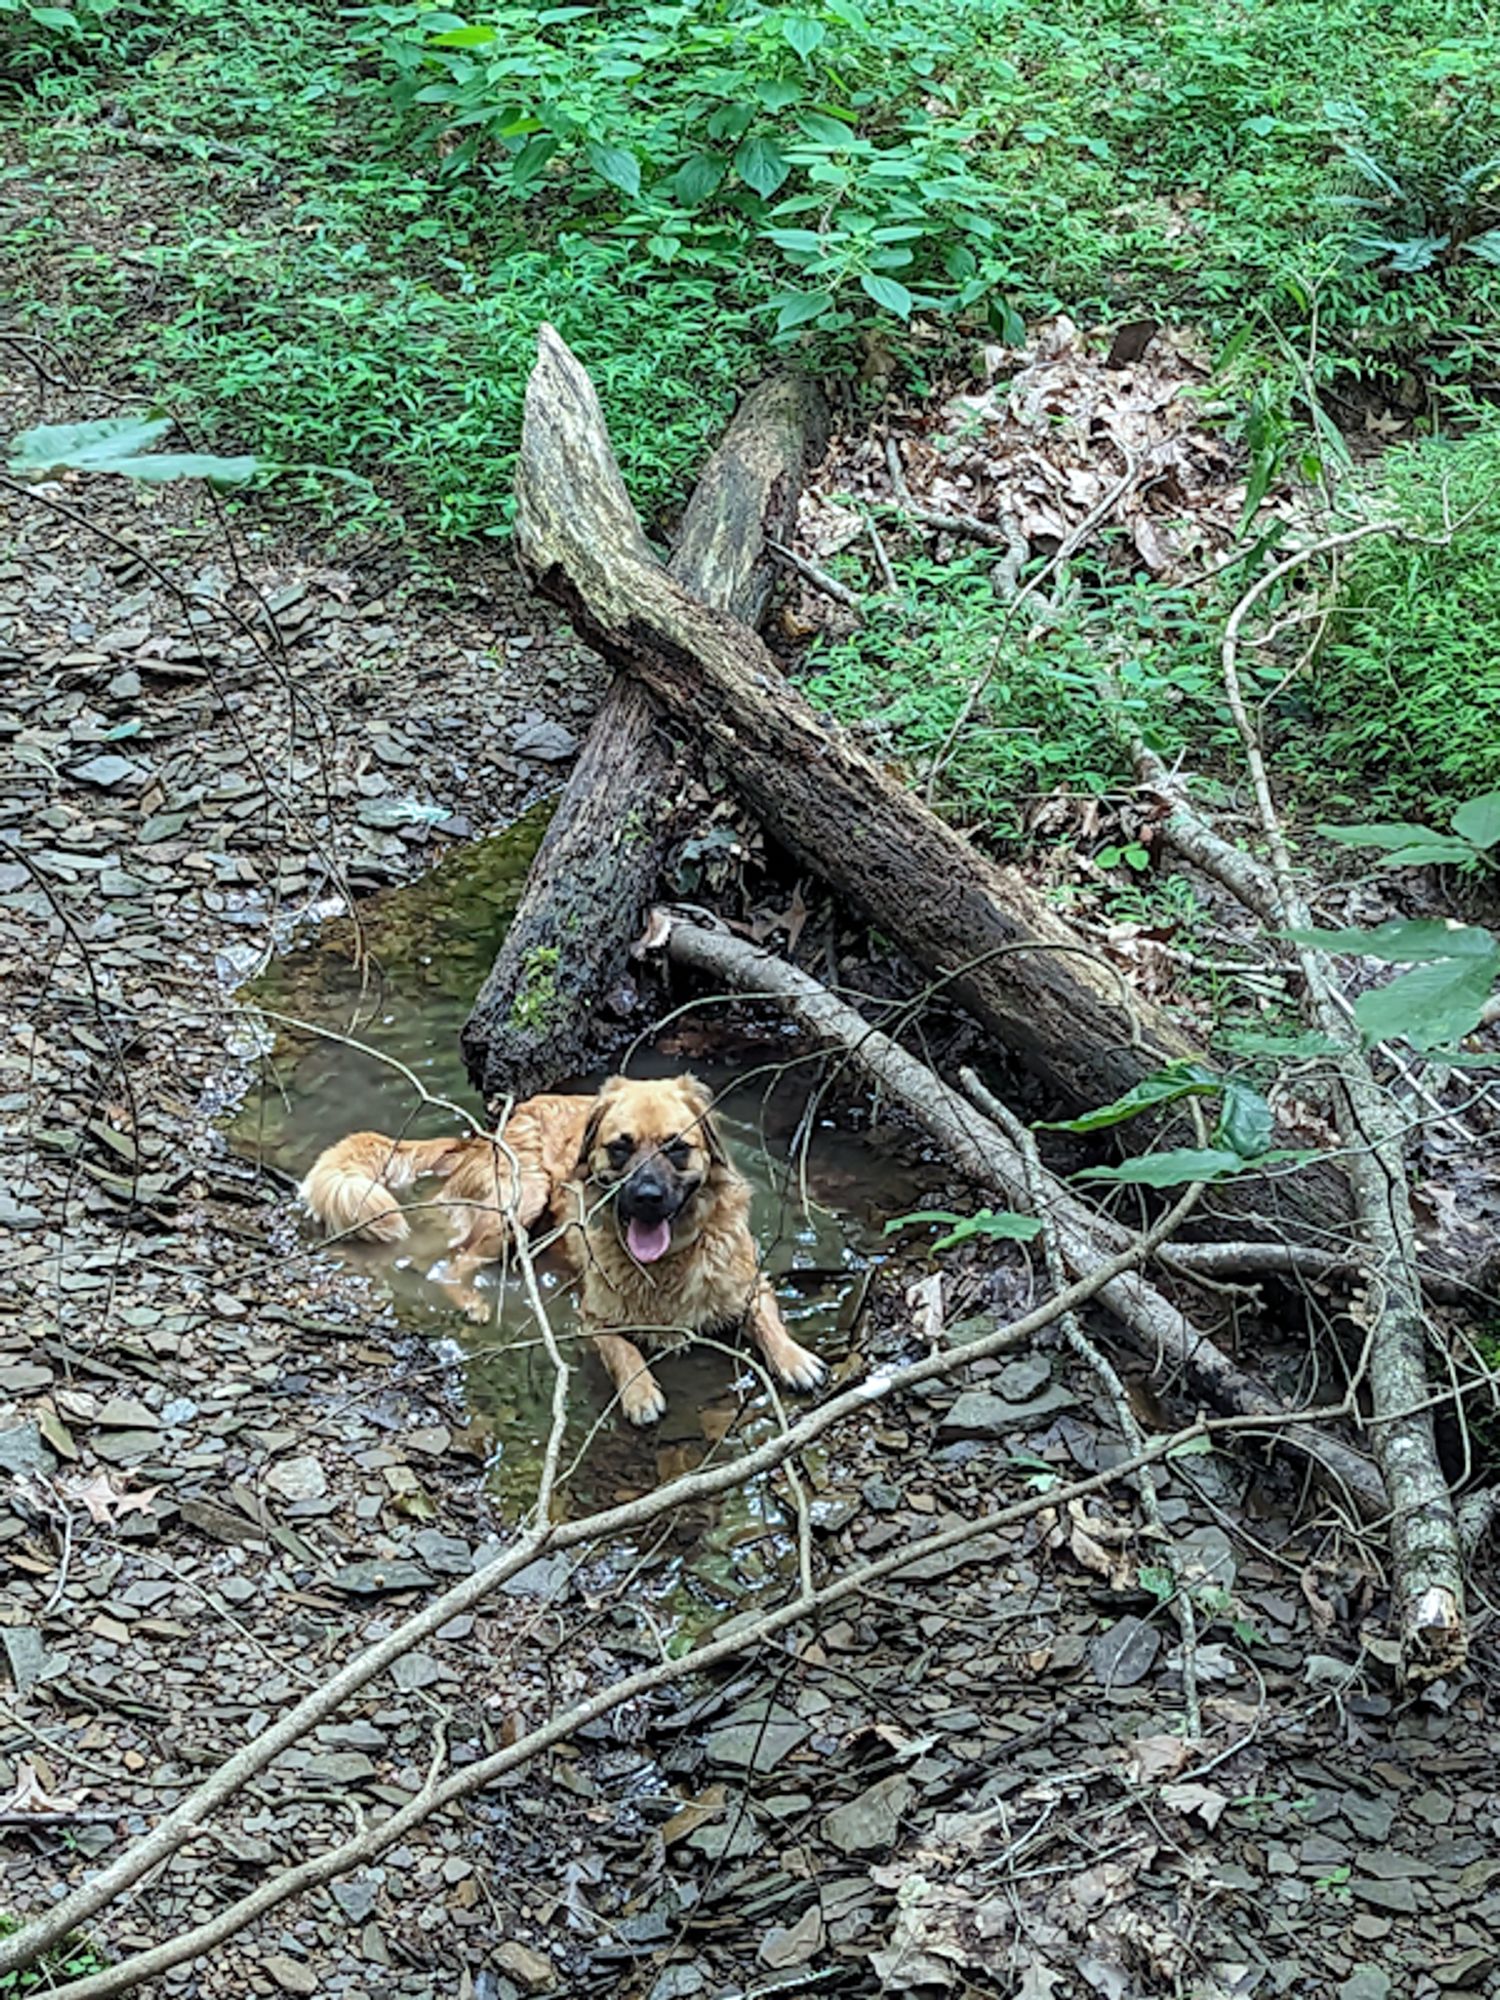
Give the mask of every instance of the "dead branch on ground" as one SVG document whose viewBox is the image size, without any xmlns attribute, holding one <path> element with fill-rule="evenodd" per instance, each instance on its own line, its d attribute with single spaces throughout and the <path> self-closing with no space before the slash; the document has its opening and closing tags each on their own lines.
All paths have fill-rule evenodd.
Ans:
<svg viewBox="0 0 1500 2000">
<path fill-rule="evenodd" d="M 666 947 L 675 964 L 748 996 L 778 999 L 805 1030 L 839 1050 L 937 1144 L 948 1162 L 979 1189 L 992 1190 L 1023 1211 L 1031 1209 L 1026 1162 L 1007 1134 L 896 1042 L 806 973 L 738 938 L 675 918 L 670 921 Z M 1260 1417 L 1365 1519 L 1379 1520 L 1389 1511 L 1381 1480 L 1367 1459 L 1302 1416 L 1293 1419 L 1267 1388 L 1241 1370 L 1185 1315 L 1132 1268 L 1101 1288 L 1099 1300 L 1121 1323 L 1130 1341 L 1164 1378 L 1185 1381 L 1190 1393 L 1217 1409 L 1243 1417 Z M 1045 1175 L 1045 1216 L 1067 1265 L 1077 1275 L 1094 1274 L 1114 1259 L 1126 1232 Z M 1342 1409 L 1317 1413 L 1320 1418 L 1338 1418 Z"/>
</svg>

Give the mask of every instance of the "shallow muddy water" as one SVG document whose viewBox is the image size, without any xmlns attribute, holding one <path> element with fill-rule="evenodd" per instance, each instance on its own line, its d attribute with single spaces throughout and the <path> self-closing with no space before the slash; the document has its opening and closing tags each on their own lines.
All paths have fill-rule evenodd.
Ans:
<svg viewBox="0 0 1500 2000">
<path fill-rule="evenodd" d="M 325 1144 L 357 1128 L 425 1137 L 461 1128 L 458 1114 L 424 1104 L 401 1065 L 433 1095 L 478 1113 L 460 1058 L 457 1034 L 516 904 L 545 818 L 535 814 L 504 835 L 454 852 L 418 882 L 362 903 L 360 937 L 346 920 L 327 925 L 308 948 L 285 955 L 238 995 L 275 1038 L 230 1128 L 235 1148 L 299 1178 Z M 818 1068 L 767 1042 L 726 1062 L 728 1042 L 712 1025 L 719 1008 L 693 1014 L 676 1039 L 693 1047 L 691 1062 L 671 1041 L 631 1059 L 631 1074 L 670 1074 L 689 1066 L 715 1089 L 729 1146 L 753 1188 L 753 1228 L 795 1336 L 833 1362 L 846 1351 L 888 1218 L 917 1205 L 922 1178 L 881 1135 L 852 1133 L 807 1102 Z M 403 1322 L 432 1336 L 440 1356 L 463 1362 L 468 1407 L 488 1447 L 491 1476 L 513 1518 L 534 1492 L 552 1380 L 520 1282 L 493 1269 L 480 1281 L 489 1321 L 477 1324 L 454 1306 L 430 1274 L 445 1252 L 440 1218 L 421 1214 L 399 1255 L 371 1246 L 343 1246 L 335 1253 L 386 1284 Z M 576 1512 L 640 1491 L 717 1453 L 757 1442 L 772 1424 L 764 1389 L 737 1355 L 701 1348 L 663 1357 L 655 1365 L 670 1403 L 661 1427 L 641 1435 L 609 1411 L 605 1376 L 591 1351 L 571 1343 L 577 1326 L 567 1291 L 543 1258 L 539 1264 L 551 1322 L 574 1362 L 567 1463 L 574 1463 L 564 1504 Z M 660 1615 L 691 1628 L 694 1603 L 716 1609 L 780 1566 L 788 1528 L 780 1503 L 767 1486 L 732 1495 L 709 1517 L 680 1525 L 672 1558 L 651 1570 Z"/>
</svg>

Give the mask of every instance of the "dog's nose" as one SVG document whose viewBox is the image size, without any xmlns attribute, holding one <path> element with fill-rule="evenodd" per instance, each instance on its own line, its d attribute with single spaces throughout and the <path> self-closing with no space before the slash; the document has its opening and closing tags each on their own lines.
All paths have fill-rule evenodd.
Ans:
<svg viewBox="0 0 1500 2000">
<path fill-rule="evenodd" d="M 624 1192 L 631 1213 L 643 1219 L 661 1218 L 669 1202 L 669 1190 L 665 1181 L 657 1172 L 648 1168 L 633 1175 L 627 1183 Z"/>
</svg>

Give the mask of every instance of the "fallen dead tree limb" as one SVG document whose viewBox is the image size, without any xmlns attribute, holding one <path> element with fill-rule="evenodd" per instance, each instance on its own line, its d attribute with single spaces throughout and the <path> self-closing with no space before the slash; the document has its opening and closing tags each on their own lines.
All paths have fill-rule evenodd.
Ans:
<svg viewBox="0 0 1500 2000">
<path fill-rule="evenodd" d="M 538 588 L 563 605 L 584 637 L 616 667 L 627 671 L 716 756 L 729 783 L 770 833 L 922 963 L 939 969 L 957 998 L 1037 1068 L 1061 1100 L 1097 1104 L 1166 1061 L 1195 1052 L 1169 1019 L 1147 1001 L 1138 1001 L 1017 872 L 988 861 L 840 733 L 825 728 L 752 632 L 683 587 L 650 550 L 609 452 L 604 418 L 588 375 L 556 335 L 544 328 L 527 396 L 517 493 L 517 547 Z"/>
<path fill-rule="evenodd" d="M 375 1858 L 437 1812 L 483 1790 L 621 1705 L 754 1649 L 810 1616 L 822 1613 L 924 1560 L 1053 1509 L 1061 1509 L 1138 1474 L 1211 1433 L 1202 1421 L 1168 1437 L 1159 1438 L 1110 1469 L 1065 1486 L 1035 1494 L 962 1523 L 958 1523 L 868 1561 L 820 1588 L 801 1589 L 789 1602 L 682 1657 L 664 1660 L 598 1691 L 502 1749 L 439 1780 L 440 1761 L 436 1757 L 427 1782 L 415 1796 L 379 1824 L 269 1880 L 200 1925 L 98 1973 L 48 1989 L 54 2000 L 108 2000 L 216 1948 L 272 1909 Z"/>
<path fill-rule="evenodd" d="M 538 588 L 564 606 L 579 632 L 613 665 L 628 672 L 716 757 L 726 780 L 769 832 L 903 949 L 1041 1079 L 1056 1100 L 1075 1109 L 1098 1106 L 1172 1060 L 1203 1060 L 1206 1053 L 1072 931 L 1017 870 L 991 862 L 838 730 L 825 727 L 746 626 L 701 602 L 658 562 L 645 539 L 609 449 L 604 418 L 588 375 L 553 331 L 544 328 L 527 396 L 517 495 L 517 547 Z M 1341 1250 L 1348 1227 L 1347 1191 L 1337 1173 L 1291 1177 L 1249 1175 L 1215 1192 L 1215 1202 L 1243 1225 L 1235 1230 Z"/>
<path fill-rule="evenodd" d="M 595 1066 L 599 1041 L 597 1014 L 625 979 L 629 952 L 657 890 L 675 826 L 673 805 L 697 759 L 673 742 L 655 705 L 640 683 L 619 674 L 609 688 L 530 870 L 524 895 L 460 1038 L 471 1078 L 489 1104 L 555 1087 L 562 1078 Z M 804 471 L 821 450 L 827 416 L 815 388 L 798 376 L 773 377 L 748 393 L 689 501 L 670 570 L 683 586 L 753 629 L 770 603 L 774 575 L 768 552 L 793 532 Z M 593 477 L 619 486 L 613 504 L 629 507 L 603 430 L 594 440 Z M 583 425 L 590 414 L 586 408 L 571 413 Z"/>
<path fill-rule="evenodd" d="M 1369 1288 L 1363 1315 L 1367 1336 L 1363 1373 L 1369 1382 L 1373 1449 L 1391 1500 L 1395 1606 L 1405 1678 L 1426 1681 L 1458 1671 L 1466 1658 L 1462 1536 L 1453 1498 L 1438 1458 L 1427 1369 L 1421 1259 L 1402 1150 L 1403 1122 L 1396 1104 L 1373 1074 L 1325 951 L 1297 942 L 1294 947 L 1311 1018 L 1328 1040 L 1352 1218 L 1357 1226 L 1356 1263 Z M 1167 806 L 1162 835 L 1177 852 L 1209 874 L 1271 928 L 1293 933 L 1313 928 L 1311 910 L 1297 882 L 1256 729 L 1243 696 L 1237 658 L 1246 621 L 1268 592 L 1309 561 L 1370 537 L 1399 531 L 1392 523 L 1369 523 L 1298 550 L 1266 572 L 1242 595 L 1228 619 L 1221 648 L 1221 672 L 1247 765 L 1269 860 L 1264 862 L 1226 841 L 1190 803 L 1183 787 L 1132 729 L 1106 689 L 1114 726 L 1132 756 L 1140 782 Z"/>
<path fill-rule="evenodd" d="M 666 943 L 674 964 L 752 997 L 775 998 L 810 1033 L 842 1051 L 939 1146 L 948 1162 L 978 1187 L 998 1193 L 1021 1210 L 1033 1207 L 1026 1161 L 1007 1135 L 966 1098 L 812 977 L 739 938 L 674 918 Z M 1368 1520 L 1381 1519 L 1389 1508 L 1380 1478 L 1366 1458 L 1328 1433 L 1289 1417 L 1268 1388 L 1243 1372 L 1175 1306 L 1132 1269 L 1111 1279 L 1099 1292 L 1100 1302 L 1120 1320 L 1134 1346 L 1161 1372 L 1184 1380 L 1190 1393 L 1227 1414 L 1264 1418 L 1269 1429 L 1283 1424 L 1282 1441 L 1309 1461 L 1322 1478 Z M 1112 1260 L 1121 1230 L 1046 1175 L 1046 1221 L 1070 1270 L 1093 1276 Z"/>
<path fill-rule="evenodd" d="M 798 1421 L 736 1459 L 725 1460 L 614 1507 L 561 1522 L 542 1516 L 493 1562 L 452 1585 L 391 1632 L 360 1653 L 227 1759 L 154 1826 L 47 1911 L 10 1936 L 0 1936 L 0 1977 L 30 1965 L 167 1860 L 216 1811 L 280 1755 L 448 1620 L 472 1609 L 542 1553 L 554 1553 L 626 1534 L 777 1468 L 836 1425 L 924 1382 L 962 1373 L 972 1362 L 1016 1349 L 1065 1312 L 1082 1305 L 1151 1256 L 1157 1246 L 1172 1236 L 1192 1202 L 1185 1196 L 1161 1221 L 1064 1291 L 1020 1319 L 958 1349 L 941 1349 L 903 1368 L 882 1370 L 807 1412 Z"/>
<path fill-rule="evenodd" d="M 1394 1101 L 1372 1074 L 1369 1060 L 1343 1009 L 1328 954 L 1300 940 L 1294 944 L 1312 1018 L 1332 1046 L 1336 1114 L 1345 1146 L 1344 1159 L 1365 1254 L 1367 1349 L 1373 1448 L 1390 1498 L 1394 1601 L 1405 1679 L 1432 1680 L 1461 1671 L 1467 1655 L 1462 1549 L 1453 1497 L 1439 1462 L 1426 1362 L 1427 1330 L 1420 1282 L 1417 1238 L 1403 1153 L 1402 1121 Z M 1312 914 L 1297 883 L 1256 730 L 1243 697 L 1237 654 L 1245 621 L 1270 590 L 1308 560 L 1392 528 L 1376 523 L 1335 536 L 1290 556 L 1265 573 L 1242 596 L 1227 621 L 1220 654 L 1224 686 L 1245 756 L 1270 857 L 1277 917 L 1285 931 L 1302 934 L 1312 928 Z"/>
</svg>

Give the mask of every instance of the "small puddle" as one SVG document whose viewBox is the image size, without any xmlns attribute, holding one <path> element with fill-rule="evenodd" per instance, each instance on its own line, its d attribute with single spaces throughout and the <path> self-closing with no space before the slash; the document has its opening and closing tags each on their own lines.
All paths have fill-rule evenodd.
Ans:
<svg viewBox="0 0 1500 2000">
<path fill-rule="evenodd" d="M 458 1120 L 421 1103 L 398 1062 L 436 1096 L 478 1110 L 459 1055 L 459 1031 L 518 901 L 547 818 L 543 809 L 501 835 L 454 851 L 412 885 L 378 894 L 361 903 L 362 966 L 350 920 L 329 922 L 309 947 L 283 955 L 237 996 L 261 1010 L 275 1039 L 229 1128 L 235 1149 L 300 1178 L 324 1145 L 365 1127 L 418 1138 L 453 1131 Z M 678 1039 L 692 1048 L 691 1060 L 669 1045 L 644 1052 L 630 1064 L 633 1075 L 671 1074 L 690 1066 L 714 1089 L 728 1142 L 753 1191 L 753 1229 L 795 1336 L 833 1362 L 847 1349 L 888 1218 L 918 1205 L 922 1173 L 905 1160 L 900 1139 L 850 1131 L 807 1102 L 816 1064 L 787 1066 L 785 1047 L 765 1042 L 725 1060 L 735 1038 L 715 1028 L 712 1012 L 692 1013 Z M 520 1282 L 494 1269 L 482 1279 L 489 1323 L 467 1319 L 427 1275 L 444 1251 L 442 1224 L 431 1218 L 396 1255 L 373 1246 L 342 1245 L 336 1254 L 386 1285 L 402 1323 L 430 1335 L 443 1358 L 463 1361 L 467 1404 L 508 1518 L 515 1519 L 534 1496 L 553 1383 Z M 663 1357 L 654 1365 L 670 1402 L 666 1419 L 650 1434 L 635 1433 L 614 1413 L 597 1359 L 570 1340 L 577 1323 L 559 1275 L 539 1267 L 551 1321 L 574 1363 L 565 1465 L 572 1465 L 564 1505 L 575 1514 L 631 1496 L 718 1453 L 752 1447 L 774 1427 L 762 1386 L 734 1356 L 702 1347 Z M 790 1545 L 783 1501 L 763 1481 L 730 1495 L 690 1521 L 678 1516 L 668 1546 L 623 1555 L 644 1565 L 632 1592 L 683 1640 L 778 1573 Z"/>
</svg>

